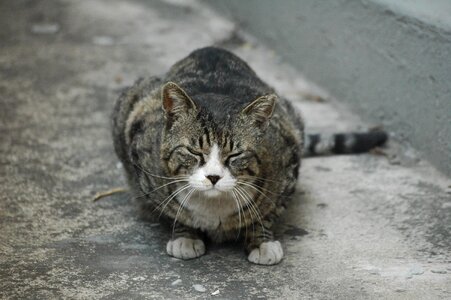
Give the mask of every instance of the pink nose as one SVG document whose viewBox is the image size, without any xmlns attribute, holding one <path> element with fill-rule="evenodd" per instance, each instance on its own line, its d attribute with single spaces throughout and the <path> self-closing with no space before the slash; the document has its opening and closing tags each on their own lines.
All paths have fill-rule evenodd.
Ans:
<svg viewBox="0 0 451 300">
<path fill-rule="evenodd" d="M 219 181 L 221 177 L 217 175 L 209 175 L 207 176 L 206 176 L 212 183 L 214 185 Z"/>
</svg>

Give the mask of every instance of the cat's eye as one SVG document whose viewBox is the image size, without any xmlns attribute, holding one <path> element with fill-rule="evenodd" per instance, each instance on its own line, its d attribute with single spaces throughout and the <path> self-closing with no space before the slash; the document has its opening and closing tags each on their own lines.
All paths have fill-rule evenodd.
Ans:
<svg viewBox="0 0 451 300">
<path fill-rule="evenodd" d="M 249 164 L 249 162 L 252 156 L 248 155 L 247 156 L 245 152 L 239 152 L 241 153 L 236 153 L 229 156 L 226 161 L 226 164 L 230 166 L 231 168 L 239 170 L 243 170 L 247 168 Z"/>
<path fill-rule="evenodd" d="M 226 158 L 225 163 L 226 165 L 230 163 L 231 161 L 232 160 L 237 159 L 235 158 L 243 154 L 243 152 L 240 152 L 231 154 Z"/>
<path fill-rule="evenodd" d="M 191 155 L 179 153 L 180 161 L 180 162 L 184 167 L 188 168 L 193 166 L 197 164 L 198 163 L 198 159 L 195 157 Z"/>
<path fill-rule="evenodd" d="M 197 159 L 196 159 L 193 157 L 186 157 L 188 158 L 184 158 L 183 165 L 186 167 L 190 167 L 196 164 L 197 164 Z"/>
<path fill-rule="evenodd" d="M 242 170 L 246 169 L 248 167 L 249 163 L 249 158 L 245 157 L 240 157 L 242 158 L 235 158 L 230 160 L 229 165 L 231 167 L 235 169 Z"/>
<path fill-rule="evenodd" d="M 177 159 L 180 165 L 186 168 L 190 168 L 198 164 L 199 160 L 199 158 L 195 155 L 194 155 L 189 152 L 185 150 L 178 150 L 180 151 L 176 151 Z"/>
</svg>

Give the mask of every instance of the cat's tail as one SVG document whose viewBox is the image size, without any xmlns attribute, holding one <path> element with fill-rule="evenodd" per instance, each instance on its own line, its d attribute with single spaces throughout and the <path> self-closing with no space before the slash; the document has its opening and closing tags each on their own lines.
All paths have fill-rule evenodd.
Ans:
<svg viewBox="0 0 451 300">
<path fill-rule="evenodd" d="M 304 151 L 303 157 L 319 156 L 324 155 L 343 154 L 362 153 L 367 152 L 376 147 L 383 146 L 388 139 L 388 134 L 384 131 L 380 130 L 371 131 L 362 133 L 349 133 L 321 134 L 305 134 Z"/>
</svg>

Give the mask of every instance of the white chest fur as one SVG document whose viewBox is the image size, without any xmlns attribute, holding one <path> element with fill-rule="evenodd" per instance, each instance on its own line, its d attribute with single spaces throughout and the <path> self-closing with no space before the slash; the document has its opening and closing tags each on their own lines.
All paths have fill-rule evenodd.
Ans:
<svg viewBox="0 0 451 300">
<path fill-rule="evenodd" d="M 189 201 L 184 202 L 184 207 L 191 212 L 192 218 L 192 225 L 194 228 L 198 228 L 202 230 L 214 230 L 231 215 L 238 211 L 237 204 L 231 193 L 222 193 L 217 197 L 206 197 L 200 192 L 196 192 L 191 195 Z M 182 195 L 180 198 L 183 199 Z"/>
</svg>

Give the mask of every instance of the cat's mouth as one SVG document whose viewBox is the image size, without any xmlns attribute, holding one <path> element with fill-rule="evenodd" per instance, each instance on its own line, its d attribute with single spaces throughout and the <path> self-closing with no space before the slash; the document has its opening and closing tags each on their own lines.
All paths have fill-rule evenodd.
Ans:
<svg viewBox="0 0 451 300">
<path fill-rule="evenodd" d="M 213 187 L 210 189 L 202 191 L 203 194 L 208 197 L 212 198 L 217 197 L 223 194 L 225 192 Z"/>
</svg>

